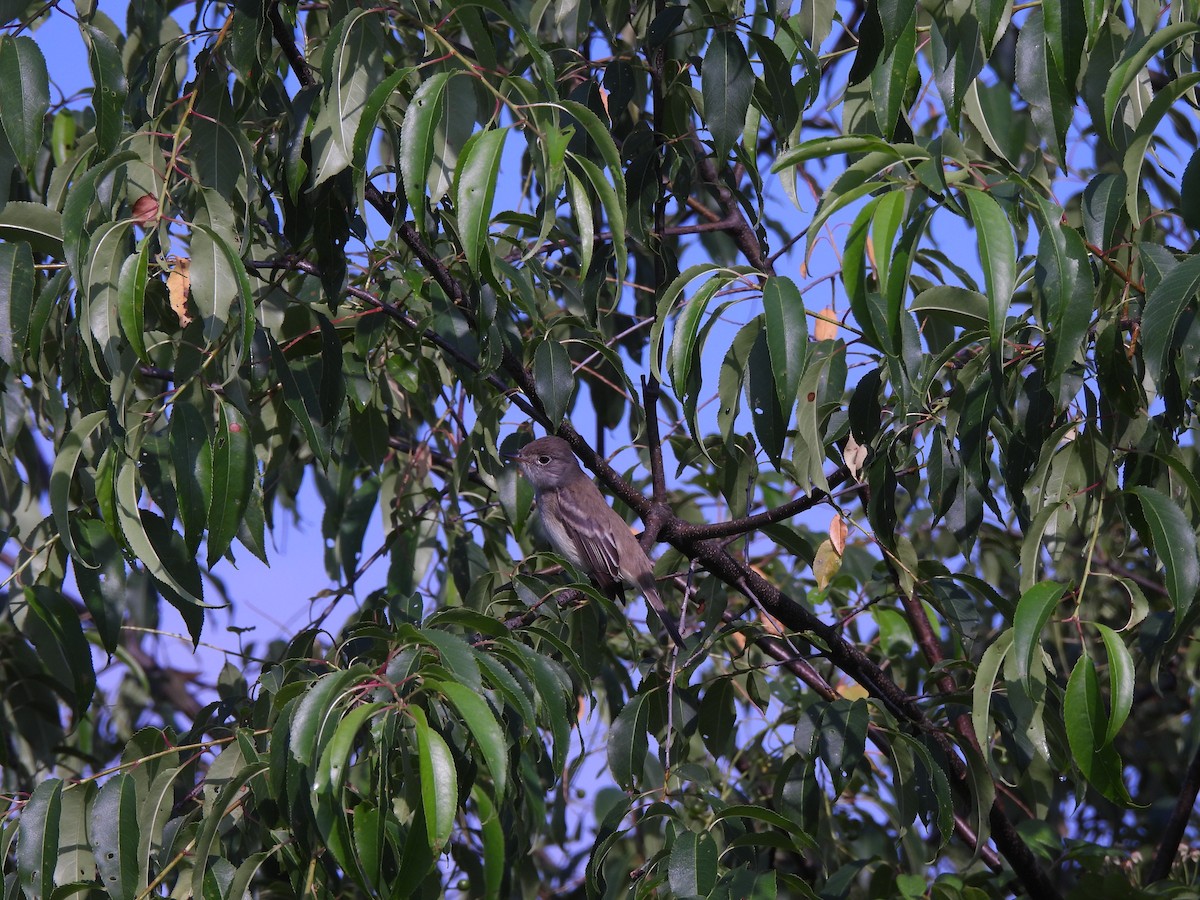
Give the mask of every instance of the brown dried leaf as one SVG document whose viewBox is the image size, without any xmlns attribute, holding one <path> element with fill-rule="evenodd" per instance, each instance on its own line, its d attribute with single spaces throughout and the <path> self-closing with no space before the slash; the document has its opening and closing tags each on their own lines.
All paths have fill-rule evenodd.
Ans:
<svg viewBox="0 0 1200 900">
<path fill-rule="evenodd" d="M 831 307 L 827 306 L 817 314 L 814 329 L 814 338 L 819 341 L 836 339 L 839 329 L 839 320 L 836 311 Z"/>
<path fill-rule="evenodd" d="M 830 522 L 828 534 L 834 548 L 839 556 L 844 554 L 847 538 L 848 530 L 844 518 L 838 513 Z"/>
<path fill-rule="evenodd" d="M 851 432 L 843 452 L 843 459 L 852 478 L 859 480 L 859 476 L 868 455 L 868 448 L 859 444 Z"/>
<path fill-rule="evenodd" d="M 174 260 L 172 269 L 167 279 L 170 306 L 177 316 L 181 327 L 185 328 L 194 320 L 188 309 L 187 300 L 190 287 L 190 259 L 183 257 L 179 257 Z"/>
<path fill-rule="evenodd" d="M 135 223 L 144 227 L 148 227 L 155 223 L 159 216 L 158 200 L 152 194 L 145 194 L 138 198 L 133 205 L 132 214 Z"/>
</svg>

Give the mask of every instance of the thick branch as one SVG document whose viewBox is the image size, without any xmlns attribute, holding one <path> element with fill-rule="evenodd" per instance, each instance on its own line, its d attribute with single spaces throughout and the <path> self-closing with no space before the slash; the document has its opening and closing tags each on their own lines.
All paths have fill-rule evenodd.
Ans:
<svg viewBox="0 0 1200 900">
<path fill-rule="evenodd" d="M 1174 808 L 1161 837 L 1147 880 L 1151 883 L 1165 879 L 1169 876 L 1182 838 L 1200 791 L 1200 748 L 1198 748 L 1189 766 Z"/>
</svg>

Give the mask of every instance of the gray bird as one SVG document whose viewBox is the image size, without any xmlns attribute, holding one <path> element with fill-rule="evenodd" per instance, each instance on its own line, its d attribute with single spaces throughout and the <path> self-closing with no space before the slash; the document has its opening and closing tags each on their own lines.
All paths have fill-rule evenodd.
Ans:
<svg viewBox="0 0 1200 900">
<path fill-rule="evenodd" d="M 602 590 L 608 591 L 620 582 L 637 587 L 660 619 L 677 647 L 684 647 L 683 640 L 673 619 L 666 611 L 656 586 L 651 562 L 623 519 L 609 505 L 593 481 L 584 473 L 568 443 L 561 438 L 549 436 L 534 440 L 511 456 L 533 487 L 545 530 L 554 549 L 573 564 L 593 577 Z"/>
</svg>

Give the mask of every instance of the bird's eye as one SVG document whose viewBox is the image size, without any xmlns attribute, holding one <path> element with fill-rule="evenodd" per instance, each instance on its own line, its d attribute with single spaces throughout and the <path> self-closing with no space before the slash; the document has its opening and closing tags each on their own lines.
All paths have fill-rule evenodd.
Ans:
<svg viewBox="0 0 1200 900">
<path fill-rule="evenodd" d="M 550 456 L 546 455 L 542 455 L 537 458 L 540 465 L 547 465 L 551 460 Z"/>
</svg>

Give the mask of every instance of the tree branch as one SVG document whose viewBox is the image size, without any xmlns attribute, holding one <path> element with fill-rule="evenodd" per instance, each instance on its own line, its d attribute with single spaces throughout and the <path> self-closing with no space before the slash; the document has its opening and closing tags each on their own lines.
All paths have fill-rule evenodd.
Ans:
<svg viewBox="0 0 1200 900">
<path fill-rule="evenodd" d="M 1200 747 L 1198 747 L 1188 768 L 1175 805 L 1164 829 L 1151 867 L 1146 882 L 1151 883 L 1165 879 L 1169 876 L 1183 835 L 1200 793 Z"/>
</svg>

